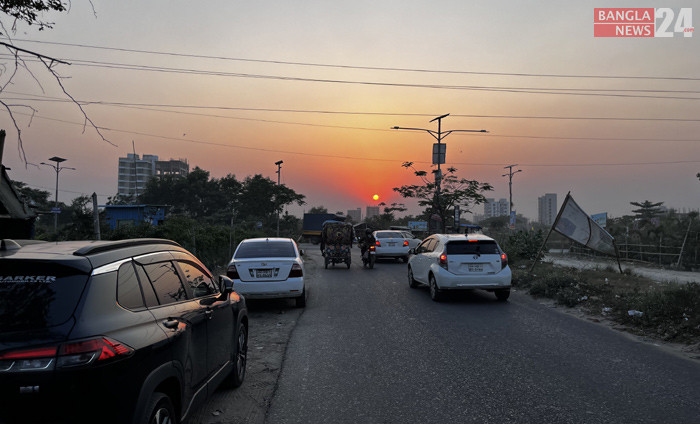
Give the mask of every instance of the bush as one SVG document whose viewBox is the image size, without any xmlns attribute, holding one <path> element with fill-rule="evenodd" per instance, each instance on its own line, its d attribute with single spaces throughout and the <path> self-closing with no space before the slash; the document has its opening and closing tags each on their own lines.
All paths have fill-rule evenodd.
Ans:
<svg viewBox="0 0 700 424">
<path fill-rule="evenodd" d="M 542 230 L 535 231 L 520 231 L 508 237 L 507 241 L 504 244 L 504 249 L 509 257 L 509 261 L 514 264 L 520 261 L 533 261 L 538 258 L 538 252 L 542 245 L 544 239 Z M 540 259 L 543 255 L 541 253 L 539 257 Z"/>
</svg>

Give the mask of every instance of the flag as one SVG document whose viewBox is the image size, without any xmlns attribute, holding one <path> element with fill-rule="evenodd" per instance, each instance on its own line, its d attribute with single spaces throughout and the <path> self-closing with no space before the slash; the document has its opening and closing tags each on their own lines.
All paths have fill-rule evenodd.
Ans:
<svg viewBox="0 0 700 424">
<path fill-rule="evenodd" d="M 554 230 L 568 238 L 588 247 L 593 250 L 614 256 L 616 256 L 616 251 L 614 243 L 614 238 L 592 219 L 580 208 L 569 194 L 567 194 L 554 224 Z"/>
</svg>

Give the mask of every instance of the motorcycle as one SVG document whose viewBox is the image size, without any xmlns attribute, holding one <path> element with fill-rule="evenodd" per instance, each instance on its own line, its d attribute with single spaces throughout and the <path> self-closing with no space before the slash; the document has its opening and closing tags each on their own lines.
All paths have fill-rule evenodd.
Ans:
<svg viewBox="0 0 700 424">
<path fill-rule="evenodd" d="M 363 254 L 362 255 L 362 260 L 364 268 L 368 267 L 371 269 L 373 269 L 376 258 L 376 247 L 374 246 L 369 246 L 369 248 L 365 250 Z"/>
</svg>

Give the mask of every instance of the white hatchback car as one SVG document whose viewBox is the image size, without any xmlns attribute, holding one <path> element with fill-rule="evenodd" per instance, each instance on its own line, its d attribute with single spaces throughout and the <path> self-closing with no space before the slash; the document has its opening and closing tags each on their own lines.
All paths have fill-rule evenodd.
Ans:
<svg viewBox="0 0 700 424">
<path fill-rule="evenodd" d="M 508 265 L 507 255 L 502 251 L 495 240 L 485 235 L 473 234 L 434 234 L 424 240 L 414 251 L 408 262 L 408 277 L 410 288 L 417 288 L 420 282 L 429 286 L 431 298 L 436 301 L 440 301 L 445 291 L 449 290 L 482 289 L 494 292 L 498 300 L 503 301 L 507 300 L 510 294 L 512 273 Z"/>
<path fill-rule="evenodd" d="M 297 307 L 305 307 L 307 294 L 304 282 L 304 264 L 301 258 L 303 251 L 299 249 L 294 241 L 288 238 L 255 238 L 242 241 L 238 246 L 228 267 L 227 276 L 233 280 L 235 291 L 250 299 L 291 298 L 295 299 Z"/>
</svg>

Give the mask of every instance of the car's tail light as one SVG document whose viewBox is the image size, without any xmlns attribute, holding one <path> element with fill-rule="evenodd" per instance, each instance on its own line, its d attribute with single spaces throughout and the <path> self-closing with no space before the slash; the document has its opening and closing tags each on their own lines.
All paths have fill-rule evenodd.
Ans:
<svg viewBox="0 0 700 424">
<path fill-rule="evenodd" d="M 237 269 L 235 265 L 234 264 L 230 264 L 227 270 L 227 277 L 229 277 L 231 279 L 240 279 L 240 277 Z"/>
<path fill-rule="evenodd" d="M 61 345 L 13 351 L 0 354 L 0 372 L 7 371 L 11 372 L 52 370 L 56 368 L 60 368 L 87 365 L 116 358 L 129 356 L 135 351 L 130 347 L 112 339 L 103 337 L 92 339 L 66 343 Z"/>
<path fill-rule="evenodd" d="M 376 246 L 369 246 L 369 250 L 372 251 L 376 251 Z"/>
<path fill-rule="evenodd" d="M 409 245 L 408 241 L 404 241 L 403 245 L 404 247 L 409 246 Z"/>
<path fill-rule="evenodd" d="M 376 246 L 381 247 L 381 243 L 377 240 L 375 243 Z"/>
<path fill-rule="evenodd" d="M 446 254 L 441 254 L 439 258 L 439 265 L 445 269 L 448 269 L 448 265 L 447 256 Z"/>
<path fill-rule="evenodd" d="M 300 265 L 296 263 L 294 263 L 290 271 L 289 276 L 288 278 L 297 277 L 303 277 L 303 271 Z"/>
<path fill-rule="evenodd" d="M 505 252 L 504 252 L 502 253 L 501 254 L 501 266 L 503 270 L 508 264 L 508 260 L 507 256 Z"/>
</svg>

